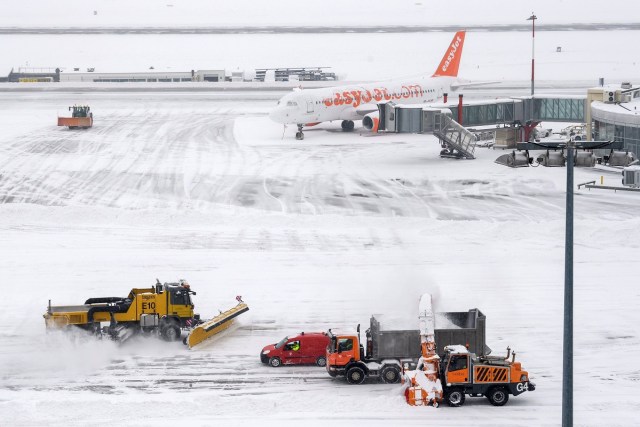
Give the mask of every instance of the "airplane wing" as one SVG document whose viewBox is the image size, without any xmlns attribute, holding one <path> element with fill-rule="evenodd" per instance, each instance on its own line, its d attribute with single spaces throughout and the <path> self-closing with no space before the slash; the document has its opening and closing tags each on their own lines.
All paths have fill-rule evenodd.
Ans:
<svg viewBox="0 0 640 427">
<path fill-rule="evenodd" d="M 499 81 L 484 81 L 472 82 L 458 81 L 456 82 L 451 84 L 451 90 L 456 91 L 461 88 L 477 86 L 499 83 L 501 82 Z"/>
<path fill-rule="evenodd" d="M 356 109 L 356 113 L 360 116 L 364 116 L 369 113 L 378 111 L 378 107 L 377 104 L 365 104 L 360 106 Z"/>
<path fill-rule="evenodd" d="M 361 105 L 357 108 L 350 107 L 343 109 L 340 113 L 339 120 L 361 120 L 367 114 L 378 111 L 378 108 L 376 104 L 369 103 Z"/>
</svg>

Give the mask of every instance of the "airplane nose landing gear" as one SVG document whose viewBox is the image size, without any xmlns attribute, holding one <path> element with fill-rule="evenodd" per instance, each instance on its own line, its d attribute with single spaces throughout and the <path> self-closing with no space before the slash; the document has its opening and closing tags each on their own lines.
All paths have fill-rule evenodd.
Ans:
<svg viewBox="0 0 640 427">
<path fill-rule="evenodd" d="M 343 120 L 341 124 L 343 131 L 347 131 L 347 132 L 355 130 L 354 129 L 354 122 L 350 120 Z"/>
<path fill-rule="evenodd" d="M 297 125 L 298 131 L 295 136 L 297 140 L 302 140 L 304 139 L 304 135 L 302 131 L 303 125 L 301 124 L 299 124 Z"/>
</svg>

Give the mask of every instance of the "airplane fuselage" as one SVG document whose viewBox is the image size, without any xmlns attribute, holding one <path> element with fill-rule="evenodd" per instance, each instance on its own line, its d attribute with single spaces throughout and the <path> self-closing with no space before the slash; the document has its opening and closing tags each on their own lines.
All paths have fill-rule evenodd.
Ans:
<svg viewBox="0 0 640 427">
<path fill-rule="evenodd" d="M 377 111 L 376 104 L 392 101 L 399 104 L 433 103 L 442 100 L 444 93 L 450 92 L 451 83 L 455 81 L 454 77 L 441 76 L 437 77 L 420 76 L 414 78 L 410 78 L 358 85 L 351 85 L 314 89 L 297 90 L 284 96 L 270 114 L 271 119 L 280 123 L 302 125 L 335 120 L 357 120 L 362 119 L 364 115 L 373 111 Z"/>
</svg>

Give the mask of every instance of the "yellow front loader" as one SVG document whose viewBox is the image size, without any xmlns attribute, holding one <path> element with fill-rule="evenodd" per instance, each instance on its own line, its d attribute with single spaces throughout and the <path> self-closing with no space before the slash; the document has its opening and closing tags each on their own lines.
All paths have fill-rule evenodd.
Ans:
<svg viewBox="0 0 640 427">
<path fill-rule="evenodd" d="M 107 336 L 118 341 L 123 341 L 138 333 L 149 335 L 156 334 L 168 341 L 180 340 L 183 332 L 188 334 L 183 341 L 191 348 L 231 326 L 235 318 L 250 308 L 237 296 L 238 305 L 222 313 L 207 321 L 202 321 L 199 315 L 194 313 L 194 305 L 190 296 L 196 294 L 185 280 L 174 283 L 161 284 L 158 280 L 154 287 L 146 288 L 133 288 L 126 298 L 116 297 L 90 298 L 82 305 L 70 306 L 52 306 L 50 301 L 44 317 L 47 329 L 64 329 L 76 327 L 100 336 Z"/>
</svg>

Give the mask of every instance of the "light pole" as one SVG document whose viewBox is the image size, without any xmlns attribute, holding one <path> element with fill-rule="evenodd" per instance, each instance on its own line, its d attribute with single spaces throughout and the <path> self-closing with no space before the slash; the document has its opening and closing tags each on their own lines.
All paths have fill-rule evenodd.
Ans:
<svg viewBox="0 0 640 427">
<path fill-rule="evenodd" d="M 535 21 L 537 18 L 533 12 L 532 11 L 532 15 L 526 20 L 531 20 L 532 22 L 532 49 L 531 72 L 531 96 L 535 95 L 534 94 L 534 72 L 535 66 L 534 68 L 535 48 Z"/>
<path fill-rule="evenodd" d="M 562 395 L 562 427 L 573 427 L 573 214 L 574 210 L 573 197 L 574 155 L 575 143 L 570 139 L 567 143 L 567 160 L 566 205 L 565 262 L 564 307 L 563 344 L 563 372 Z"/>
</svg>

